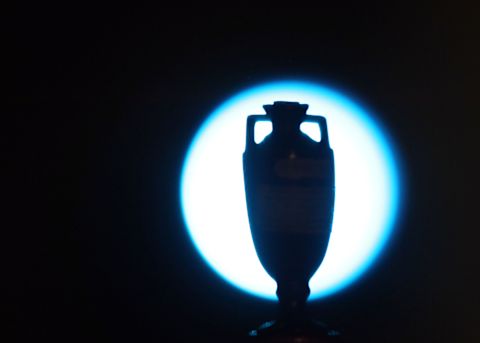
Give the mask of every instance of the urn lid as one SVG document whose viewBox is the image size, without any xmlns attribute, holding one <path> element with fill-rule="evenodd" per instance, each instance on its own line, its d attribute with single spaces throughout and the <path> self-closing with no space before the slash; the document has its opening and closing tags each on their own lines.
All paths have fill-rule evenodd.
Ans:
<svg viewBox="0 0 480 343">
<path fill-rule="evenodd" d="M 268 115 L 272 117 L 272 119 L 286 115 L 290 117 L 296 117 L 300 119 L 305 115 L 307 110 L 309 106 L 308 104 L 301 104 L 298 102 L 276 101 L 271 105 L 264 105 L 263 107 Z"/>
<path fill-rule="evenodd" d="M 288 134 L 293 134 L 298 130 L 300 123 L 306 119 L 306 112 L 308 108 L 308 104 L 301 104 L 298 102 L 275 101 L 272 105 L 263 105 L 267 115 L 271 120 L 273 127 L 274 133 L 283 135 Z"/>
</svg>

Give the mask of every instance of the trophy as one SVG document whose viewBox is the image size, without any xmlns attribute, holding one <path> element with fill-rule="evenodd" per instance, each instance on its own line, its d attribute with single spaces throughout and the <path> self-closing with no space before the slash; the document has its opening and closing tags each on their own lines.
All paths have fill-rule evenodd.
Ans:
<svg viewBox="0 0 480 343">
<path fill-rule="evenodd" d="M 295 102 L 276 101 L 273 105 L 263 105 L 267 115 L 250 115 L 247 120 L 246 147 L 243 157 L 244 176 L 248 217 L 255 249 L 262 266 L 277 283 L 277 295 L 280 305 L 279 318 L 275 321 L 267 322 L 249 334 L 259 340 L 287 342 L 313 342 L 338 341 L 340 337 L 337 331 L 328 329 L 324 324 L 310 319 L 305 310 L 306 301 L 310 293 L 308 282 L 324 259 L 329 241 L 333 217 L 335 190 L 334 158 L 329 143 L 326 119 L 320 116 L 306 115 L 308 105 Z M 273 131 L 260 143 L 255 143 L 254 136 L 255 124 L 260 121 L 271 121 Z M 318 143 L 299 130 L 302 122 L 316 123 L 320 128 L 321 139 Z"/>
</svg>

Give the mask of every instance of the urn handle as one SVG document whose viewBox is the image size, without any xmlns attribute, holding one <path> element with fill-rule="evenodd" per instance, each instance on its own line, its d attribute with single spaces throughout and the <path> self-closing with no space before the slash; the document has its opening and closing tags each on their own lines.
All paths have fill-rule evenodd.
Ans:
<svg viewBox="0 0 480 343">
<path fill-rule="evenodd" d="M 247 118 L 247 122 L 246 143 L 246 151 L 250 150 L 250 149 L 256 145 L 255 141 L 254 140 L 254 132 L 255 124 L 260 121 L 271 121 L 269 117 L 265 115 L 249 115 Z"/>
<path fill-rule="evenodd" d="M 313 115 L 306 115 L 304 120 L 301 122 L 309 122 L 318 124 L 320 131 L 321 135 L 321 139 L 319 143 L 322 147 L 330 148 L 329 141 L 327 125 L 325 117 L 321 116 Z"/>
</svg>

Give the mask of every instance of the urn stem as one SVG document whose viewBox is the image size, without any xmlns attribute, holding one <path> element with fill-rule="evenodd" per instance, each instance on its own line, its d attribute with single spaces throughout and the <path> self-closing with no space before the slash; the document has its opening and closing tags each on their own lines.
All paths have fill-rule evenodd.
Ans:
<svg viewBox="0 0 480 343">
<path fill-rule="evenodd" d="M 287 320 L 291 320 L 302 319 L 305 315 L 305 308 L 307 299 L 310 293 L 310 289 L 308 284 L 308 280 L 302 281 L 292 281 L 280 280 L 277 284 L 277 294 L 280 305 L 280 317 Z"/>
</svg>

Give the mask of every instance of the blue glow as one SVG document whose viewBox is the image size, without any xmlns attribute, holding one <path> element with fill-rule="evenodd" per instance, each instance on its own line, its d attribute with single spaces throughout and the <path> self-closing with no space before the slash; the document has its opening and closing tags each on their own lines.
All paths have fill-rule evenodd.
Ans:
<svg viewBox="0 0 480 343">
<path fill-rule="evenodd" d="M 391 144 L 378 125 L 364 108 L 341 93 L 330 88 L 310 82 L 284 81 L 270 83 L 251 88 L 225 101 L 210 115 L 197 132 L 186 155 L 181 178 L 181 203 L 186 226 L 194 244 L 205 261 L 224 279 L 233 285 L 251 294 L 269 299 L 275 299 L 276 284 L 263 269 L 256 255 L 250 233 L 245 200 L 242 163 L 242 155 L 244 150 L 246 117 L 251 114 L 264 114 L 262 105 L 279 101 L 296 101 L 309 104 L 308 114 L 321 115 L 327 118 L 330 142 L 335 154 L 336 174 L 336 198 L 334 218 L 330 244 L 324 261 L 310 281 L 311 301 L 334 293 L 350 284 L 368 269 L 381 252 L 391 234 L 399 203 L 399 175 Z M 315 127 L 307 125 L 301 129 L 317 141 L 321 138 Z M 272 127 L 259 127 L 254 138 L 260 142 Z"/>
</svg>

